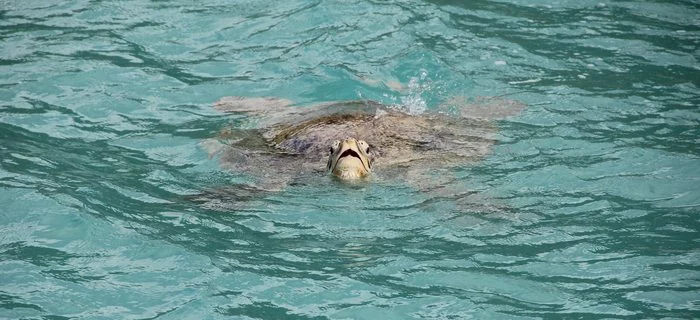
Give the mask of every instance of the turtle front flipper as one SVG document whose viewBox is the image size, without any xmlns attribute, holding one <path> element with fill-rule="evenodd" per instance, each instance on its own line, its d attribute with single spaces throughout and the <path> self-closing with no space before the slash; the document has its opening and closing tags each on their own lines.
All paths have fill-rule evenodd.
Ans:
<svg viewBox="0 0 700 320">
<path fill-rule="evenodd" d="M 251 97 L 231 96 L 227 96 L 221 98 L 213 104 L 215 109 L 222 112 L 256 114 L 263 114 L 282 109 L 294 103 L 287 99 L 272 97 Z"/>
<path fill-rule="evenodd" d="M 309 117 L 308 113 L 316 108 L 305 107 L 301 108 L 292 107 L 293 103 L 291 100 L 273 97 L 254 97 L 226 96 L 213 103 L 213 108 L 221 112 L 250 116 L 255 119 L 255 127 L 260 128 L 269 128 L 280 123 L 300 121 L 300 119 L 304 119 Z"/>
<path fill-rule="evenodd" d="M 221 211 L 229 211 L 233 210 L 238 211 L 254 210 L 253 202 L 262 200 L 266 197 L 274 193 L 274 191 L 265 190 L 256 186 L 245 184 L 235 184 L 223 186 L 216 188 L 210 188 L 195 194 L 184 197 L 184 199 L 198 204 L 207 209 Z"/>
<path fill-rule="evenodd" d="M 489 120 L 500 120 L 517 115 L 525 109 L 526 105 L 520 101 L 508 99 L 501 97 L 478 97 L 471 99 L 461 96 L 456 96 L 447 100 L 437 107 L 439 111 L 456 114 L 466 118 L 471 118 Z"/>
</svg>

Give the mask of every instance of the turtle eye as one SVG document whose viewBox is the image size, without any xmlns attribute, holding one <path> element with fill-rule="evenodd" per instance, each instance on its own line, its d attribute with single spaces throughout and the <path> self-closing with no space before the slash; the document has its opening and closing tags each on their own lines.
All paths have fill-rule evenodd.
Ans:
<svg viewBox="0 0 700 320">
<path fill-rule="evenodd" d="M 370 146 L 366 141 L 360 141 L 359 143 L 363 148 L 364 152 L 367 154 L 369 154 Z"/>
</svg>

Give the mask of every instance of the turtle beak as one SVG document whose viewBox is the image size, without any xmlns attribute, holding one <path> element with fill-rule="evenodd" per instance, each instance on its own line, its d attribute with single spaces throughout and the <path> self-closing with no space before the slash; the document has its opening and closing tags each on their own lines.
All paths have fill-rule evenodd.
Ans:
<svg viewBox="0 0 700 320">
<path fill-rule="evenodd" d="M 329 167 L 332 174 L 342 179 L 354 179 L 361 178 L 368 175 L 370 171 L 370 165 L 368 156 L 359 147 L 356 139 L 350 138 L 341 142 L 335 151 L 331 156 Z"/>
<path fill-rule="evenodd" d="M 358 152 L 352 149 L 346 149 L 339 157 L 339 159 L 341 159 L 345 157 L 352 157 L 356 158 L 361 161 L 362 161 L 362 157 L 358 154 Z"/>
</svg>

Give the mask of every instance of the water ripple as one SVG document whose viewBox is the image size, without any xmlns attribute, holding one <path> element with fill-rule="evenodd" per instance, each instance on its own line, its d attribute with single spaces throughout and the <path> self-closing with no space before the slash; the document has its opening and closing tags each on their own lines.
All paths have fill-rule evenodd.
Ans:
<svg viewBox="0 0 700 320">
<path fill-rule="evenodd" d="M 699 6 L 694 2 L 504 1 L 460 2 L 439 0 L 391 2 L 373 1 L 288 1 L 280 4 L 255 1 L 162 2 L 6 1 L 0 11 L 0 215 L 0 311 L 7 318 L 197 318 L 234 316 L 252 318 L 605 318 L 694 318 L 700 310 L 697 247 L 700 167 L 697 59 Z M 274 194 L 248 187 L 245 173 L 223 171 L 199 144 L 225 127 L 246 127 L 250 119 L 218 114 L 210 103 L 230 95 L 283 97 L 300 105 L 347 99 L 372 99 L 418 111 L 433 108 L 453 96 L 506 96 L 530 105 L 521 115 L 499 123 L 498 144 L 481 164 L 444 170 L 443 185 L 422 189 L 378 179 L 369 185 L 343 186 L 318 175 Z"/>
</svg>

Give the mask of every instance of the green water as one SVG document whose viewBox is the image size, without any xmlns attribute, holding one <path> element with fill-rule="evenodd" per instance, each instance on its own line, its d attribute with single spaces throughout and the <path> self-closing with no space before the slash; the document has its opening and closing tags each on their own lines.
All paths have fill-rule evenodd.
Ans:
<svg viewBox="0 0 700 320">
<path fill-rule="evenodd" d="M 0 319 L 515 319 L 562 318 L 591 319 L 700 318 L 700 66 L 700 3 L 693 1 L 210 1 L 199 5 L 189 1 L 0 1 Z M 220 206 L 206 206 L 188 199 L 205 190 L 218 190 L 246 179 L 244 174 L 222 170 L 216 157 L 210 158 L 199 142 L 238 120 L 211 109 L 212 102 L 229 95 L 284 97 L 301 105 L 332 100 L 369 99 L 416 109 L 433 108 L 450 97 L 504 96 L 529 104 L 522 113 L 499 123 L 498 143 L 484 162 L 452 169 L 448 190 L 464 190 L 442 196 L 420 192 L 408 185 L 384 182 L 349 187 L 320 176 L 266 196 L 222 194 Z M 408 89 L 394 90 L 397 82 Z"/>
</svg>

